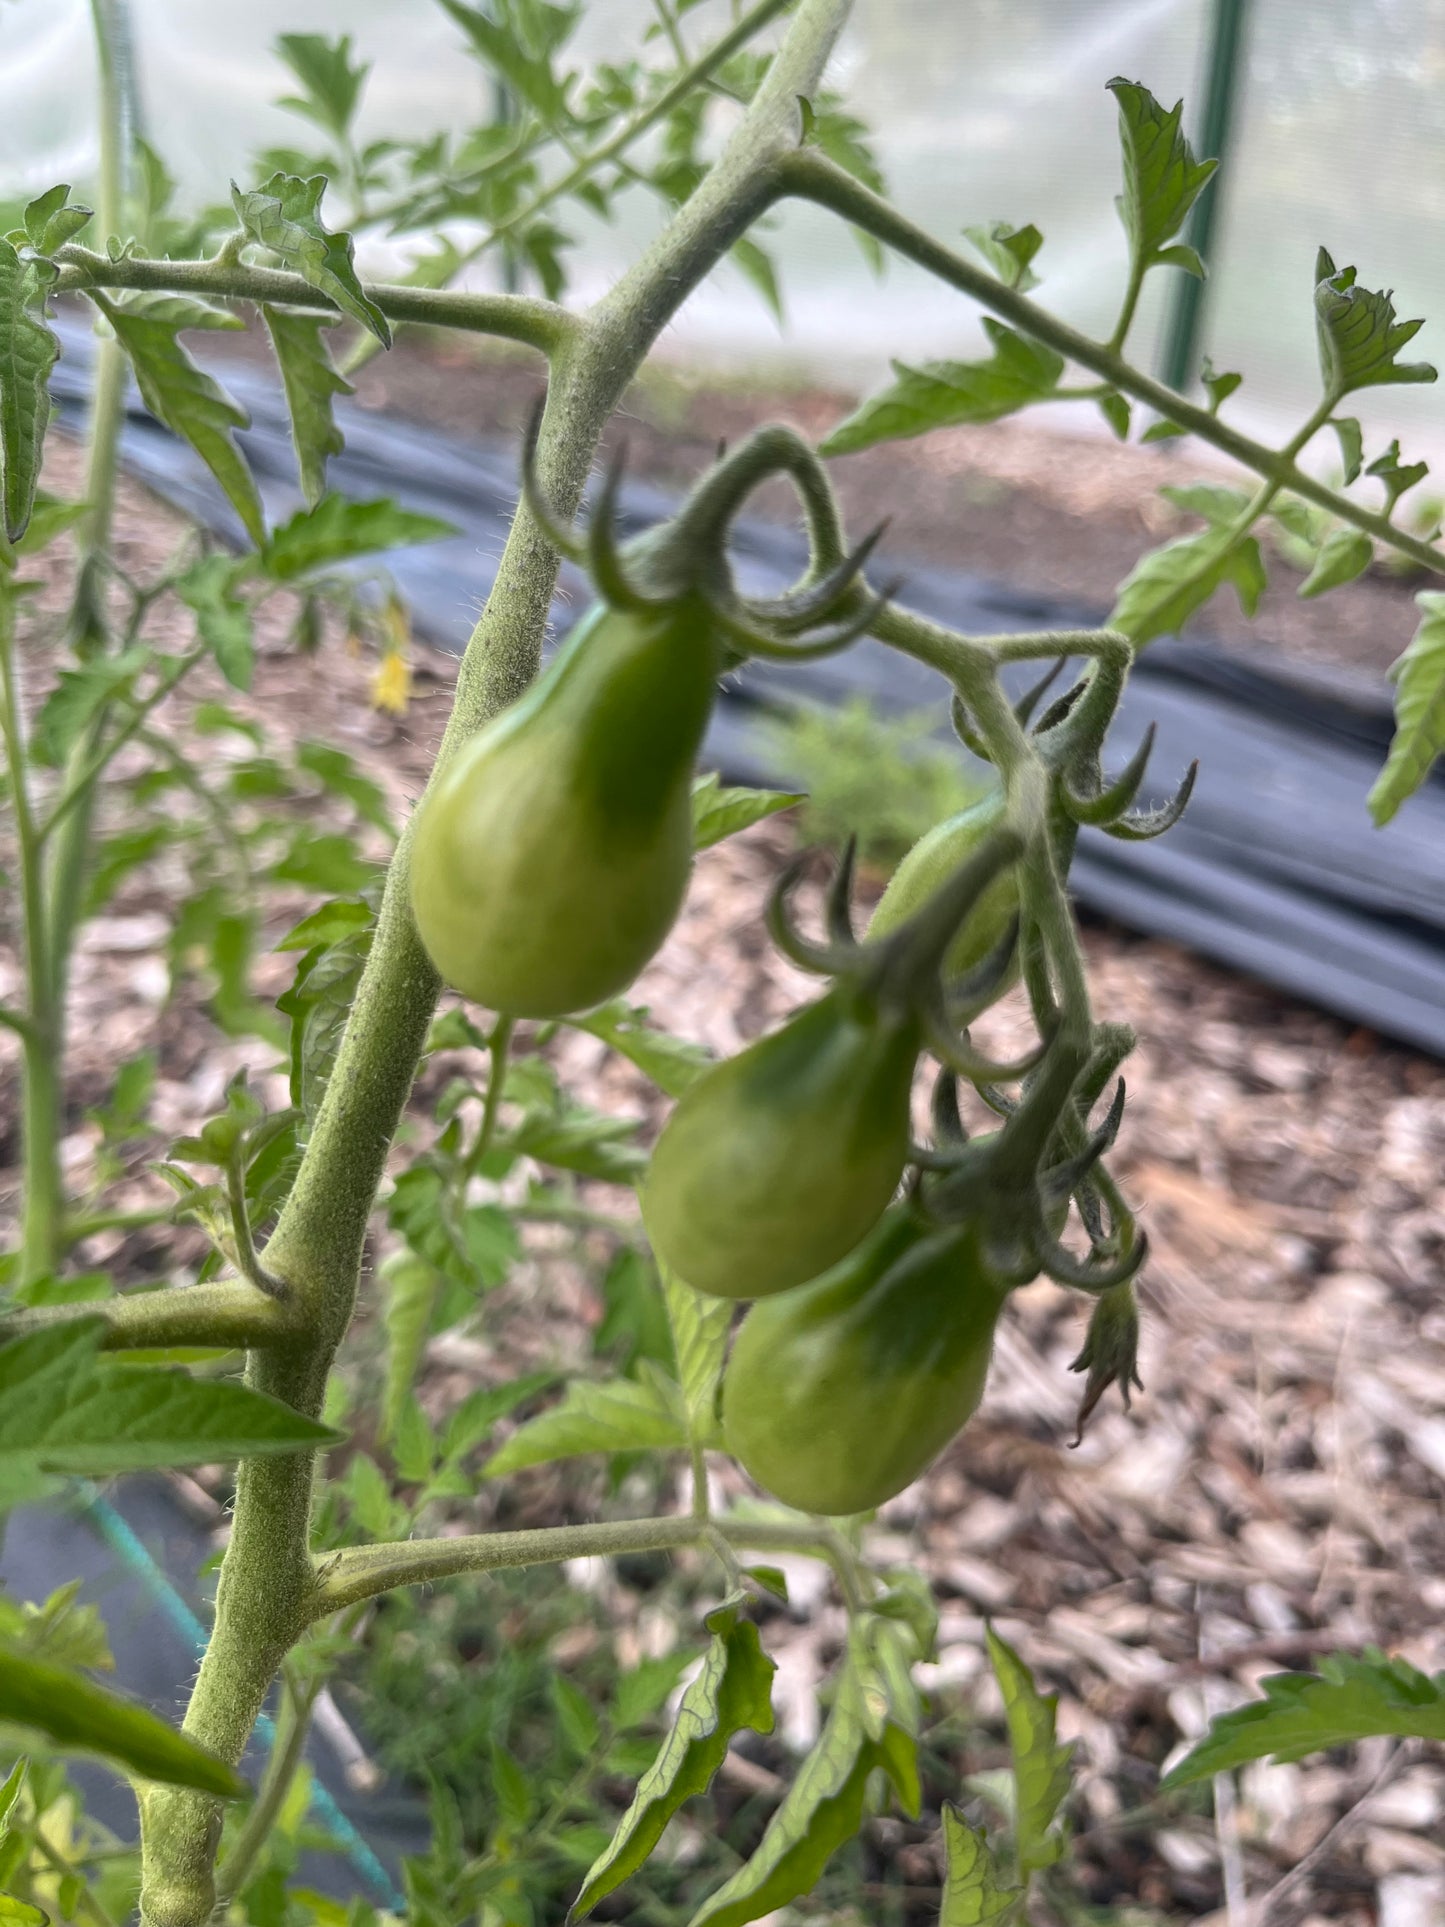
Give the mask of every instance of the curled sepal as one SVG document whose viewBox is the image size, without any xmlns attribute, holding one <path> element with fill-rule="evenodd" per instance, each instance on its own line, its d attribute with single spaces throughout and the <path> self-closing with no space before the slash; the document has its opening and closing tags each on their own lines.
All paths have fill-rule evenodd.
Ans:
<svg viewBox="0 0 1445 1927">
<path fill-rule="evenodd" d="M 1167 803 L 1148 813 L 1135 816 L 1125 816 L 1104 826 L 1106 833 L 1121 840 L 1132 841 L 1150 840 L 1165 833 L 1180 820 L 1190 800 L 1199 769 L 1197 758 L 1189 767 L 1175 794 Z"/>
<path fill-rule="evenodd" d="M 890 525 L 886 517 L 872 530 L 837 564 L 811 585 L 771 598 L 747 598 L 741 603 L 748 617 L 764 625 L 775 625 L 785 633 L 794 628 L 805 628 L 831 614 L 861 574 L 870 556 Z"/>
<path fill-rule="evenodd" d="M 1013 1081 L 1025 1076 L 1040 1064 L 1048 1048 L 1047 1036 L 1014 1060 L 998 1060 L 990 1058 L 974 1047 L 966 1032 L 954 1031 L 938 1008 L 933 1007 L 924 1012 L 924 1032 L 927 1045 L 940 1062 L 957 1075 L 976 1085 L 990 1085 Z"/>
<path fill-rule="evenodd" d="M 830 940 L 840 946 L 856 945 L 856 935 L 852 925 L 851 894 L 856 865 L 857 837 L 850 834 L 825 897 L 825 921 Z"/>
<path fill-rule="evenodd" d="M 982 761 L 991 762 L 992 758 L 986 744 L 974 725 L 971 717 L 961 695 L 956 691 L 951 699 L 950 718 L 955 733 L 967 749 Z"/>
<path fill-rule="evenodd" d="M 1138 1230 L 1130 1247 L 1111 1258 L 1101 1257 L 1095 1249 L 1083 1260 L 1053 1239 L 1041 1240 L 1037 1251 L 1039 1269 L 1056 1283 L 1095 1294 L 1108 1291 L 1134 1278 L 1141 1269 L 1148 1255 L 1148 1235 Z"/>
<path fill-rule="evenodd" d="M 1066 655 L 1060 655 L 1052 663 L 1041 678 L 1031 685 L 1013 705 L 1015 718 L 1023 729 L 1028 727 L 1040 702 L 1062 672 L 1068 659 Z"/>
<path fill-rule="evenodd" d="M 969 1135 L 961 1115 L 957 1076 L 946 1067 L 942 1067 L 934 1083 L 930 1108 L 931 1122 L 935 1141 L 940 1145 L 965 1143 Z"/>
<path fill-rule="evenodd" d="M 1087 792 L 1080 791 L 1064 777 L 1059 784 L 1060 800 L 1072 819 L 1081 824 L 1105 826 L 1121 817 L 1132 805 L 1143 781 L 1156 736 L 1156 726 L 1151 722 L 1138 749 L 1118 777 L 1108 784 L 1095 783 Z"/>
<path fill-rule="evenodd" d="M 1084 1344 L 1070 1369 L 1088 1374 L 1076 1421 L 1076 1433 L 1071 1445 L 1080 1444 L 1088 1421 L 1110 1385 L 1118 1383 L 1125 1411 L 1130 1410 L 1132 1390 L 1144 1388 L 1137 1366 L 1139 1319 L 1136 1296 L 1132 1282 L 1127 1280 L 1102 1293 L 1094 1304 Z"/>
<path fill-rule="evenodd" d="M 804 852 L 788 862 L 771 890 L 765 910 L 765 924 L 774 946 L 800 969 L 817 975 L 832 975 L 847 969 L 856 957 L 856 944 L 818 944 L 807 938 L 798 930 L 791 917 L 791 898 L 805 874 L 810 860 L 808 852 Z M 835 878 L 830 897 L 839 887 Z"/>
<path fill-rule="evenodd" d="M 1097 1163 L 1113 1146 L 1123 1119 L 1126 1094 L 1125 1080 L 1120 1078 L 1109 1110 L 1103 1122 L 1089 1138 L 1083 1149 L 1047 1171 L 1042 1181 L 1045 1197 L 1053 1201 L 1062 1200 L 1074 1192 Z"/>
<path fill-rule="evenodd" d="M 839 652 L 874 628 L 901 585 L 895 582 L 870 597 L 854 616 L 799 640 L 792 640 L 788 635 L 771 633 L 763 626 L 720 602 L 712 603 L 712 612 L 720 627 L 744 653 L 779 662 L 806 662 Z"/>
<path fill-rule="evenodd" d="M 625 568 L 616 535 L 616 508 L 626 464 L 626 447 L 620 447 L 609 460 L 585 536 L 559 519 L 546 497 L 536 467 L 537 445 L 545 409 L 545 396 L 538 401 L 530 415 L 523 448 L 522 485 L 524 500 L 549 543 L 571 562 L 588 570 L 602 599 L 615 609 L 653 613 L 670 599 L 665 594 L 648 594 Z"/>
</svg>

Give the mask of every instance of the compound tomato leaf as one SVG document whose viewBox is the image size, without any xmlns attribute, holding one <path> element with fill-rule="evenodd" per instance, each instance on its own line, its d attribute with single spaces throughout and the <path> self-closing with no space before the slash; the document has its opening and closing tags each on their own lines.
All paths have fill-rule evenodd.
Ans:
<svg viewBox="0 0 1445 1927">
<path fill-rule="evenodd" d="M 560 1402 L 522 1425 L 486 1463 L 483 1469 L 487 1477 L 505 1476 L 523 1468 L 585 1454 L 685 1448 L 689 1441 L 681 1394 L 674 1383 L 644 1361 L 636 1379 L 597 1382 L 581 1380 L 569 1384 Z"/>
<path fill-rule="evenodd" d="M 387 497 L 367 502 L 352 501 L 334 493 L 323 495 L 313 507 L 299 511 L 275 531 L 259 558 L 268 576 L 287 583 L 307 574 L 365 554 L 444 539 L 458 534 L 455 526 L 439 518 L 401 508 Z"/>
<path fill-rule="evenodd" d="M 1398 362 L 1398 353 L 1421 329 L 1424 320 L 1397 321 L 1391 293 L 1358 287 L 1354 266 L 1337 269 L 1327 249 L 1318 249 L 1314 300 L 1323 391 L 1332 403 L 1357 390 L 1374 385 L 1431 383 L 1438 375 L 1431 364 Z"/>
<path fill-rule="evenodd" d="M 705 1446 L 718 1442 L 717 1396 L 734 1309 L 732 1301 L 697 1292 L 662 1265 L 658 1265 L 690 1432 L 694 1443 Z"/>
<path fill-rule="evenodd" d="M 824 457 L 853 452 L 883 441 L 910 438 L 947 425 L 993 422 L 1050 396 L 1063 372 L 1064 361 L 1053 349 L 1010 330 L 990 317 L 982 323 L 994 348 L 990 359 L 976 362 L 931 362 L 915 368 L 895 361 L 895 384 L 867 400 L 821 442 L 819 451 Z"/>
<path fill-rule="evenodd" d="M 1180 538 L 1146 554 L 1120 586 L 1108 623 L 1140 646 L 1157 637 L 1178 632 L 1191 615 L 1206 604 L 1225 581 L 1234 581 L 1242 606 L 1251 607 L 1263 585 L 1263 562 L 1253 537 L 1232 547 L 1212 528 L 1200 534 Z"/>
<path fill-rule="evenodd" d="M 964 227 L 963 233 L 1006 285 L 1022 293 L 1028 292 L 1039 284 L 1039 277 L 1032 272 L 1031 264 L 1043 243 L 1042 232 L 1032 223 L 1019 228 L 1000 219 L 985 224 Z"/>
<path fill-rule="evenodd" d="M 1361 531 L 1342 529 L 1330 536 L 1321 548 L 1308 575 L 1298 588 L 1300 598 L 1309 599 L 1356 579 L 1367 569 L 1373 559 L 1374 546 L 1370 537 Z"/>
<path fill-rule="evenodd" d="M 224 1799 L 242 1796 L 247 1787 L 231 1767 L 142 1707 L 92 1682 L 81 1673 L 0 1647 L 0 1723 L 33 1731 L 61 1749 L 96 1754 L 144 1779 L 198 1789 Z"/>
<path fill-rule="evenodd" d="M 706 1616 L 705 1624 L 713 1636 L 699 1673 L 685 1690 L 673 1726 L 651 1767 L 640 1779 L 632 1802 L 609 1843 L 588 1872 L 568 1919 L 579 1920 L 646 1862 L 670 1819 L 685 1801 L 707 1790 L 736 1732 L 747 1729 L 766 1734 L 774 1728 L 770 1691 L 775 1665 L 761 1650 L 755 1625 L 739 1616 L 743 1595 L 735 1595 Z"/>
<path fill-rule="evenodd" d="M 1136 266 L 1142 268 L 1163 259 L 1166 245 L 1179 231 L 1198 196 L 1216 169 L 1216 160 L 1197 161 L 1181 130 L 1182 101 L 1166 112 L 1147 88 L 1117 76 L 1107 84 L 1118 105 L 1125 191 L 1117 203 Z M 1177 264 L 1196 272 L 1195 261 L 1179 260 Z"/>
<path fill-rule="evenodd" d="M 96 290 L 89 294 L 111 325 L 133 368 L 146 407 L 173 432 L 189 443 L 221 486 L 258 549 L 265 541 L 264 517 L 255 481 L 232 437 L 232 431 L 249 425 L 248 413 L 231 399 L 214 379 L 199 368 L 178 340 L 178 331 L 187 321 L 123 306 Z"/>
<path fill-rule="evenodd" d="M 1402 1659 L 1369 1647 L 1361 1656 L 1338 1654 L 1321 1661 L 1318 1673 L 1283 1673 L 1262 1680 L 1263 1698 L 1216 1717 L 1202 1740 L 1163 1778 L 1160 1791 L 1170 1791 L 1265 1757 L 1288 1763 L 1378 1734 L 1445 1740 L 1445 1671 L 1429 1677 Z"/>
<path fill-rule="evenodd" d="M 269 1397 L 233 1383 L 199 1381 L 182 1370 L 117 1362 L 99 1351 L 107 1328 L 104 1319 L 87 1317 L 28 1334 L 0 1346 L 0 1508 L 30 1499 L 46 1490 L 50 1474 L 108 1475 L 143 1469 L 194 1464 L 333 1443 L 337 1435 Z"/>
<path fill-rule="evenodd" d="M 0 467 L 3 471 L 4 533 L 10 542 L 18 542 L 28 527 L 39 476 L 42 450 L 50 412 L 49 375 L 60 351 L 58 340 L 44 322 L 45 297 L 58 272 L 50 261 L 20 256 L 10 241 L 0 239 Z"/>
<path fill-rule="evenodd" d="M 855 1835 L 862 1820 L 870 1775 L 880 1767 L 892 1777 L 895 1762 L 887 1745 L 887 1695 L 870 1661 L 866 1632 L 855 1630 L 845 1655 L 832 1708 L 817 1745 L 805 1759 L 751 1859 L 695 1912 L 689 1927 L 743 1927 L 812 1890 L 833 1852 Z"/>
<path fill-rule="evenodd" d="M 1015 1787 L 1015 1841 L 1020 1869 L 1025 1875 L 1056 1864 L 1063 1850 L 1063 1837 L 1053 1824 L 1072 1784 L 1070 1766 L 1074 1748 L 1072 1743 L 1061 1746 L 1056 1741 L 1057 1695 L 1040 1695 L 1031 1673 L 1015 1651 L 989 1627 L 987 1631 L 988 1651 L 1003 1697 L 1012 1750 Z"/>
<path fill-rule="evenodd" d="M 428 1261 L 403 1248 L 389 1255 L 380 1268 L 385 1290 L 384 1323 L 387 1341 L 386 1367 L 377 1440 L 385 1445 L 394 1439 L 409 1397 L 427 1340 L 441 1280 L 437 1271 Z"/>
<path fill-rule="evenodd" d="M 1025 1890 L 1003 1883 L 996 1860 L 983 1830 L 970 1827 L 955 1808 L 945 1804 L 942 1813 L 946 1866 L 939 1927 L 1003 1927 L 1003 1923 L 1017 1919 Z"/>
<path fill-rule="evenodd" d="M 278 256 L 387 348 L 391 346 L 391 328 L 384 314 L 364 292 L 354 266 L 354 243 L 349 233 L 329 231 L 320 219 L 320 203 L 328 183 L 324 173 L 304 178 L 278 170 L 257 189 L 244 192 L 232 181 L 230 199 L 247 234 Z"/>
<path fill-rule="evenodd" d="M 235 559 L 224 555 L 209 555 L 192 565 L 175 583 L 176 593 L 194 613 L 198 635 L 213 652 L 218 667 L 230 686 L 244 691 L 250 688 L 255 659 L 251 607 L 234 591 L 241 569 Z"/>
<path fill-rule="evenodd" d="M 741 787 L 723 788 L 715 772 L 697 780 L 693 787 L 693 846 L 695 851 L 704 850 L 770 816 L 805 801 L 805 793 L 775 791 Z"/>
<path fill-rule="evenodd" d="M 290 312 L 267 305 L 262 310 L 275 354 L 287 402 L 303 495 L 313 509 L 325 493 L 327 460 L 342 451 L 345 440 L 332 414 L 334 397 L 353 394 L 353 387 L 334 367 L 322 332 L 334 324 L 326 318 Z"/>
<path fill-rule="evenodd" d="M 341 141 L 347 136 L 371 63 L 352 61 L 353 40 L 348 33 L 332 41 L 319 34 L 289 33 L 278 35 L 275 45 L 277 54 L 289 66 L 305 90 L 304 97 L 284 96 L 276 104 L 306 117 Z"/>
<path fill-rule="evenodd" d="M 22 217 L 24 229 L 30 245 L 40 256 L 50 256 L 82 230 L 93 217 L 93 210 L 78 204 L 69 206 L 70 185 L 61 183 L 27 203 Z"/>
<path fill-rule="evenodd" d="M 669 1097 L 678 1097 L 715 1060 L 707 1049 L 647 1024 L 648 1011 L 619 998 L 580 1016 L 566 1018 L 569 1025 L 597 1037 L 635 1065 Z"/>
<path fill-rule="evenodd" d="M 1395 731 L 1386 764 L 1369 794 L 1368 806 L 1377 825 L 1389 823 L 1402 804 L 1421 787 L 1437 757 L 1445 750 L 1445 591 L 1423 591 L 1415 597 L 1422 617 L 1409 646 L 1388 672 L 1395 686 Z"/>
</svg>

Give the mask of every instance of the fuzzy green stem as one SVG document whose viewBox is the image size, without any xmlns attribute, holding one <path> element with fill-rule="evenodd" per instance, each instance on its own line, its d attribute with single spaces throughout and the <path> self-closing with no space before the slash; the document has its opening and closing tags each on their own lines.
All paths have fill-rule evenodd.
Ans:
<svg viewBox="0 0 1445 1927">
<path fill-rule="evenodd" d="M 320 1413 L 334 1352 L 353 1315 L 369 1216 L 385 1159 L 425 1043 L 439 983 L 409 915 L 409 825 L 390 867 L 373 945 L 306 1152 L 264 1259 L 292 1294 L 307 1337 L 291 1347 L 252 1354 L 247 1380 L 308 1416 Z M 783 161 L 799 137 L 798 96 L 815 92 L 850 0 L 801 0 L 785 42 L 724 153 L 657 242 L 588 316 L 547 328 L 554 362 L 537 450 L 537 472 L 548 498 L 564 516 L 575 511 L 602 428 L 654 341 L 687 296 L 778 194 Z M 313 1458 L 299 1454 L 244 1461 L 239 1470 L 233 1530 L 218 1589 L 214 1629 L 184 1723 L 186 1731 L 226 1760 L 238 1761 L 275 1670 L 314 1612 L 315 1587 L 309 1550 Z M 440 770 L 477 727 L 518 695 L 536 673 L 558 559 L 524 503 L 516 514 L 491 594 L 460 666 L 455 703 L 435 767 Z M 148 1927 L 203 1927 L 213 1909 L 218 1810 L 204 1795 L 159 1789 L 148 1797 L 144 1816 L 142 1913 Z M 394 318 L 444 319 L 457 302 L 488 301 L 499 314 L 516 316 L 518 298 L 442 296 Z M 235 274 L 253 285 L 259 270 L 229 270 L 217 292 L 241 294 Z M 280 276 L 293 297 L 296 277 Z M 421 291 L 405 290 L 409 310 Z"/>
<path fill-rule="evenodd" d="M 56 293 L 116 288 L 169 290 L 223 299 L 328 311 L 336 304 L 297 273 L 237 263 L 219 256 L 207 261 L 174 261 L 137 257 L 117 261 L 73 243 L 58 250 L 55 258 L 61 267 Z M 558 304 L 525 296 L 417 288 L 390 284 L 365 284 L 364 292 L 392 321 L 409 321 L 516 340 L 550 356 L 560 351 L 575 329 L 575 318 Z"/>
<path fill-rule="evenodd" d="M 245 1281 L 226 1281 L 129 1293 L 78 1305 L 40 1307 L 16 1311 L 0 1318 L 0 1341 L 82 1318 L 102 1317 L 109 1326 L 101 1344 L 105 1350 L 146 1350 L 173 1347 L 203 1347 L 229 1350 L 270 1346 L 289 1347 L 295 1344 L 299 1328 L 293 1310 Z"/>
<path fill-rule="evenodd" d="M 1303 444 L 1292 445 L 1293 453 L 1278 451 L 1256 441 L 1132 366 L 1111 347 L 1078 331 L 938 241 L 819 152 L 812 148 L 798 150 L 783 164 L 787 193 L 825 206 L 974 299 L 1025 334 L 1049 346 L 1273 483 L 1309 500 L 1436 573 L 1445 573 L 1445 551 L 1397 529 L 1385 515 L 1371 510 L 1300 469 L 1295 458 Z"/>
</svg>

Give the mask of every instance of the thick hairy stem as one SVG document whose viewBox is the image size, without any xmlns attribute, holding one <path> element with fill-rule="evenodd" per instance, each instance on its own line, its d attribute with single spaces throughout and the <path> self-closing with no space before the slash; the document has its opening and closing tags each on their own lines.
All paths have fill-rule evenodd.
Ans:
<svg viewBox="0 0 1445 1927">
<path fill-rule="evenodd" d="M 787 192 L 827 207 L 977 301 L 1024 334 L 1042 342 L 1241 463 L 1279 488 L 1293 491 L 1436 573 L 1445 573 L 1445 550 L 1406 534 L 1382 515 L 1324 484 L 1297 466 L 1298 441 L 1282 452 L 1259 443 L 1132 366 L 1111 347 L 1079 332 L 972 262 L 953 252 L 814 148 L 795 152 L 783 163 Z"/>
<path fill-rule="evenodd" d="M 415 933 L 408 902 L 409 829 L 392 861 L 370 956 L 302 1166 L 265 1255 L 266 1269 L 285 1283 L 308 1332 L 304 1344 L 251 1355 L 248 1382 L 309 1415 L 319 1414 L 333 1354 L 352 1316 L 372 1202 L 426 1036 L 439 983 Z M 657 335 L 692 289 L 777 196 L 783 161 L 800 136 L 799 96 L 815 92 L 850 0 L 802 0 L 784 45 L 719 161 L 653 247 L 589 316 L 549 333 L 554 363 L 537 451 L 537 475 L 559 514 L 575 512 L 601 431 Z M 215 1627 L 185 1721 L 185 1730 L 227 1760 L 238 1760 L 277 1666 L 306 1623 L 315 1591 L 309 1549 L 312 1457 L 305 1454 L 244 1462 L 239 1471 L 233 1531 L 218 1590 Z M 558 560 L 524 503 L 517 512 L 491 594 L 460 667 L 454 708 L 438 756 L 438 769 L 477 728 L 519 694 L 536 672 Z M 150 1927 L 203 1927 L 214 1904 L 215 1804 L 202 1796 L 170 1791 L 149 1796 L 144 1816 L 142 1913 Z M 446 303 L 505 298 L 444 296 L 424 314 L 388 310 L 397 318 L 446 319 Z M 223 285 L 211 291 L 244 295 L 247 289 Z"/>
<path fill-rule="evenodd" d="M 105 1319 L 108 1328 L 101 1346 L 108 1351 L 198 1346 L 236 1349 L 295 1346 L 300 1330 L 295 1310 L 247 1282 L 236 1281 L 128 1292 L 110 1299 L 67 1306 L 49 1306 L 17 1311 L 0 1319 L 0 1341 L 81 1317 Z"/>
</svg>

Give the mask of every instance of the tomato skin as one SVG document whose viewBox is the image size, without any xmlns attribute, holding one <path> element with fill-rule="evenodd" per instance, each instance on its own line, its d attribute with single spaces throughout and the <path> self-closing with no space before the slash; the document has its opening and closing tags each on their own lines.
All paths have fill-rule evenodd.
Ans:
<svg viewBox="0 0 1445 1927">
<path fill-rule="evenodd" d="M 967 1227 L 930 1228 L 902 1205 L 886 1216 L 869 1239 L 833 1270 L 798 1290 L 756 1304 L 741 1324 L 723 1380 L 721 1416 L 728 1448 L 759 1485 L 787 1504 L 808 1512 L 838 1516 L 873 1510 L 914 1481 L 973 1415 L 983 1395 L 998 1316 L 1006 1294 L 991 1278 L 979 1254 L 977 1235 Z"/>
<path fill-rule="evenodd" d="M 900 1181 L 908 1153 L 910 1092 L 920 1041 L 913 1018 L 888 1016 L 846 984 L 840 984 L 779 1028 L 709 1071 L 685 1092 L 657 1143 L 642 1193 L 643 1222 L 661 1259 L 697 1290 L 729 1298 L 761 1297 L 803 1284 L 851 1251 L 884 1212 Z"/>
<path fill-rule="evenodd" d="M 868 936 L 875 939 L 890 933 L 927 902 L 934 893 L 1001 826 L 1006 808 L 1003 790 L 997 786 L 962 811 L 934 826 L 909 850 L 894 873 L 871 919 Z M 1019 889 L 1016 871 L 1010 866 L 987 885 L 949 946 L 943 966 L 948 977 L 960 976 L 982 961 L 1005 936 L 1019 911 Z"/>
<path fill-rule="evenodd" d="M 625 989 L 659 947 L 682 905 L 692 861 L 690 793 L 694 759 L 706 728 L 721 660 L 716 634 L 701 606 L 687 601 L 646 616 L 599 606 L 579 624 L 548 668 L 519 700 L 485 727 L 451 760 L 419 807 L 411 855 L 411 901 L 419 933 L 441 977 L 462 994 L 496 1011 L 543 1019 L 590 1008 Z"/>
</svg>

